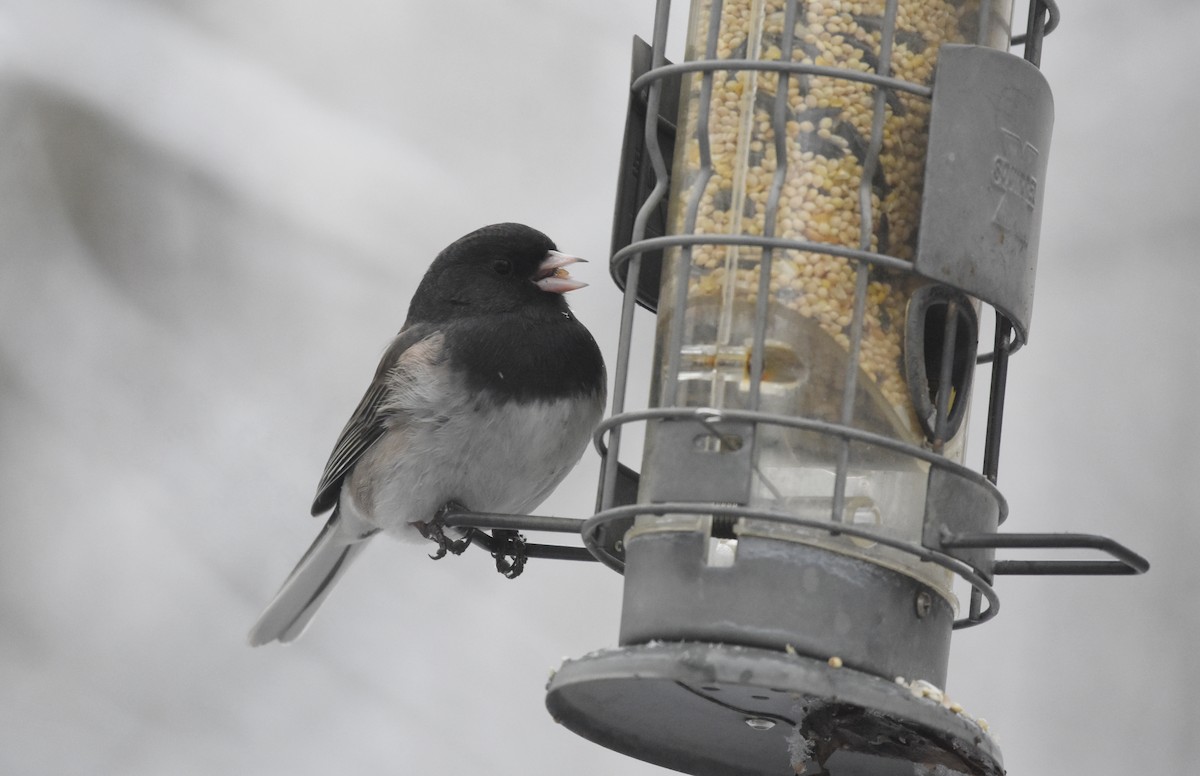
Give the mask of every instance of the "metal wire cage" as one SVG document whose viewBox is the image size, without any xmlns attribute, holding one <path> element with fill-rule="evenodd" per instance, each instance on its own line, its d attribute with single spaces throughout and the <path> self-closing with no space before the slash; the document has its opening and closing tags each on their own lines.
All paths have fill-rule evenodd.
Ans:
<svg viewBox="0 0 1200 776">
<path fill-rule="evenodd" d="M 714 516 L 745 517 L 790 523 L 880 543 L 951 571 L 971 585 L 970 605 L 954 627 L 975 625 L 996 615 L 1000 601 L 991 584 L 997 574 L 1136 574 L 1148 570 L 1147 560 L 1108 537 L 1074 533 L 995 533 L 1007 515 L 1007 503 L 996 488 L 1008 362 L 1028 337 L 1036 246 L 1023 246 L 1020 268 L 979 281 L 970 279 L 954 262 L 931 261 L 932 248 L 907 259 L 869 249 L 870 239 L 857 246 L 775 236 L 771 214 L 778 211 L 779 187 L 772 188 L 762 234 L 722 235 L 695 232 L 697 195 L 684 223 L 692 227 L 669 232 L 667 203 L 672 177 L 682 76 L 696 74 L 700 93 L 711 101 L 715 74 L 748 71 L 773 73 L 781 82 L 816 75 L 868 84 L 873 90 L 872 123 L 862 155 L 877 159 L 882 142 L 883 107 L 899 93 L 934 104 L 934 122 L 942 112 L 950 126 L 978 103 L 953 110 L 959 92 L 939 101 L 940 79 L 922 85 L 890 75 L 887 51 L 895 37 L 898 0 L 887 0 L 878 23 L 883 55 L 869 73 L 781 58 L 775 61 L 739 56 L 716 57 L 714 39 L 700 55 L 680 64 L 668 63 L 665 52 L 671 2 L 658 0 L 652 44 L 634 40 L 631 91 L 614 220 L 611 274 L 624 293 L 610 417 L 597 429 L 594 440 L 603 460 L 595 515 L 591 519 L 450 512 L 445 525 L 475 529 L 476 543 L 497 558 L 498 569 L 513 577 L 528 559 L 597 560 L 620 572 L 624 567 L 624 536 L 636 515 L 696 512 L 703 498 L 638 504 L 639 474 L 619 461 L 622 435 L 628 425 L 664 419 L 688 419 L 721 438 L 720 423 L 762 424 L 800 429 L 834 439 L 841 447 L 830 519 L 816 520 L 713 501 L 706 509 Z M 832 420 L 767 413 L 755 407 L 763 379 L 765 326 L 762 303 L 771 291 L 764 279 L 758 291 L 748 371 L 752 408 L 739 410 L 667 405 L 643 411 L 626 411 L 636 306 L 658 311 L 665 253 L 675 250 L 675 261 L 686 268 L 696 246 L 734 245 L 759 250 L 768 269 L 775 253 L 801 251 L 839 257 L 854 268 L 853 318 L 846 327 L 851 336 L 841 416 Z M 916 445 L 850 425 L 857 356 L 861 349 L 867 280 L 873 269 L 923 277 L 960 293 L 945 301 L 932 381 L 944 388 L 930 395 L 930 444 Z M 850 443 L 870 445 L 924 462 L 955 493 L 926 505 L 930 518 L 920 542 L 903 541 L 842 520 Z M 967 321 L 970 335 L 976 334 L 970 310 L 956 310 L 954 306 L 979 299 L 995 308 L 993 349 L 972 357 L 978 365 L 990 365 L 989 397 L 982 469 L 978 473 L 941 453 L 952 421 L 952 392 L 966 386 L 949 376 L 964 356 L 958 329 Z M 1022 46 L 1024 62 L 1039 66 L 1044 37 L 1056 28 L 1061 17 L 1055 0 L 1031 0 L 1023 32 L 1011 36 L 1010 44 Z M 1112 559 L 1074 560 L 994 560 L 994 549 L 1096 549 Z M 517 531 L 581 533 L 585 547 L 526 542 Z M 776 139 L 785 137 L 786 106 L 781 98 L 770 109 Z M 863 191 L 860 232 L 872 234 L 869 191 Z M 678 318 L 689 304 L 685 284 L 679 284 L 673 302 Z M 678 381 L 678 360 L 669 363 L 665 380 Z M 939 218 L 936 207 L 923 206 L 923 218 Z M 777 179 L 786 170 L 786 152 L 780 152 Z M 951 44 L 940 52 L 943 61 L 957 53 Z M 793 17 L 802 3 L 782 3 Z M 868 190 L 873 176 L 864 173 L 860 186 Z M 718 16 L 724 3 L 713 0 L 709 7 Z M 923 220 L 921 234 L 936 230 Z M 954 518 L 975 511 L 975 519 Z M 702 122 L 698 140 L 706 144 Z M 673 352 L 680 350 L 677 330 Z"/>
<path fill-rule="evenodd" d="M 620 648 L 566 662 L 549 683 L 547 705 L 558 721 L 591 740 L 652 762 L 693 773 L 909 773 L 916 764 L 986 775 L 1003 773 L 999 751 L 974 720 L 913 690 L 944 684 L 951 630 L 984 622 L 999 611 L 994 576 L 1006 574 L 1132 574 L 1147 571 L 1147 560 L 1109 538 L 1087 534 L 998 532 L 1008 507 L 997 486 L 1008 360 L 1028 340 L 1045 158 L 1053 112 L 1049 90 L 1038 70 L 1042 41 L 1060 20 L 1054 0 L 1031 0 L 1023 33 L 1014 35 L 1007 0 L 882 0 L 864 4 L 821 0 L 694 0 L 686 61 L 672 65 L 665 57 L 670 1 L 658 0 L 652 43 L 635 40 L 631 89 L 613 233 L 612 277 L 624 291 L 611 413 L 594 434 L 603 461 L 595 514 L 586 520 L 461 512 L 446 515 L 445 525 L 470 528 L 506 576 L 519 575 L 528 557 L 597 560 L 626 576 Z M 656 363 L 649 410 L 626 409 L 637 305 L 658 313 Z M 873 466 L 902 481 L 904 530 L 880 520 L 860 522 L 859 473 Z M 977 365 L 990 365 L 989 398 L 981 471 L 963 464 L 965 417 Z M 1108 559 L 996 560 L 998 548 L 1096 550 Z M 620 463 L 622 437 L 634 423 L 647 429 L 642 473 Z M 803 478 L 785 485 L 766 460 L 783 440 Z M 526 542 L 518 531 L 579 533 L 584 547 Z M 941 34 L 918 33 L 910 14 L 921 4 L 938 9 Z M 992 348 L 978 354 L 979 314 L 985 307 L 995 314 Z M 825 175 L 833 183 L 812 184 L 820 203 L 788 182 Z M 736 562 L 721 561 L 713 549 L 736 539 Z M 955 581 L 969 587 L 969 604 L 956 609 Z M 731 172 L 723 153 L 741 154 L 740 172 Z M 897 685 L 896 674 L 930 681 Z M 839 114 L 849 102 L 857 106 L 854 120 Z M 1006 52 L 1009 43 L 1024 46 L 1021 59 Z M 804 489 L 819 479 L 822 498 Z M 842 307 L 812 301 L 836 296 Z"/>
<path fill-rule="evenodd" d="M 883 142 L 885 108 L 897 93 L 934 103 L 930 145 L 940 142 L 938 120 L 951 127 L 979 103 L 955 104 L 963 95 L 951 85 L 915 83 L 890 75 L 888 57 L 896 32 L 897 2 L 891 1 L 878 21 L 882 52 L 871 71 L 856 71 L 793 60 L 787 48 L 803 44 L 784 32 L 782 57 L 773 61 L 716 55 L 718 23 L 711 24 L 705 53 L 684 63 L 669 64 L 663 54 L 670 3 L 660 1 L 653 45 L 636 45 L 630 114 L 614 232 L 613 277 L 625 292 L 612 414 L 596 434 L 605 461 L 597 513 L 583 528 L 586 545 L 599 559 L 617 570 L 624 565 L 619 539 L 633 515 L 697 511 L 696 500 L 634 504 L 631 472 L 618 464 L 622 430 L 631 423 L 684 418 L 712 431 L 720 423 L 787 426 L 836 439 L 840 449 L 830 519 L 815 520 L 715 503 L 709 513 L 791 523 L 879 542 L 950 570 L 972 585 L 971 605 L 955 627 L 974 625 L 995 615 L 999 601 L 990 582 L 996 574 L 1124 574 L 1145 571 L 1146 561 L 1108 538 L 1077 534 L 997 534 L 994 530 L 1007 516 L 1007 505 L 996 487 L 1008 359 L 1027 340 L 1032 301 L 1032 277 L 1036 255 L 1036 222 L 1025 226 L 1033 231 L 1033 245 L 1025 245 L 1015 261 L 994 263 L 1007 275 L 978 279 L 978 261 L 964 270 L 960 254 L 944 261 L 933 244 L 934 221 L 947 218 L 928 202 L 922 207 L 921 244 L 914 259 L 873 251 L 871 189 Z M 624 411 L 635 303 L 657 310 L 664 257 L 671 254 L 683 277 L 698 245 L 748 247 L 761 255 L 748 370 L 750 401 L 746 410 L 664 405 L 647 411 Z M 751 70 L 774 75 L 780 84 L 770 110 L 777 160 L 759 234 L 704 234 L 695 229 L 713 163 L 707 121 L 696 122 L 703 159 L 678 230 L 669 230 L 666 204 L 675 146 L 680 77 L 696 74 L 702 112 L 711 111 L 717 74 Z M 838 257 L 853 266 L 853 317 L 847 324 L 849 357 L 839 415 L 836 419 L 785 416 L 758 409 L 764 370 L 770 267 L 774 257 L 797 251 Z M 859 180 L 861 242 L 857 246 L 777 235 L 776 222 L 789 155 L 782 145 L 789 132 L 785 81 L 814 76 L 853 80 L 874 90 L 870 134 L 858 148 L 864 170 Z M 944 301 L 938 336 L 924 338 L 941 347 L 928 369 L 941 389 L 930 395 L 928 444 L 919 445 L 863 430 L 851 424 L 871 272 L 912 274 L 957 292 Z M 945 487 L 931 492 L 955 490 L 944 502 L 927 504 L 926 530 L 919 543 L 903 541 L 843 522 L 845 490 L 851 443 L 873 446 L 924 462 Z M 942 452 L 953 420 L 953 392 L 964 385 L 951 376 L 963 354 L 962 341 L 974 335 L 967 305 L 977 298 L 995 307 L 994 347 L 974 360 L 991 365 L 990 394 L 982 471 L 976 473 Z M 1031 2 L 1025 32 L 1011 39 L 1024 47 L 1024 61 L 1038 65 L 1043 37 L 1057 26 L 1059 15 L 1055 2 Z M 992 560 L 995 548 L 1092 548 L 1109 554 L 1113 560 Z M 662 395 L 675 395 L 684 326 L 672 330 Z M 678 283 L 670 303 L 676 320 L 682 320 L 689 302 L 687 283 Z M 979 46 L 944 46 L 939 55 L 944 69 L 950 57 L 970 58 L 979 55 Z M 927 161 L 926 192 L 940 187 L 933 177 L 962 174 L 939 170 L 933 158 Z M 972 125 L 965 134 L 968 142 L 981 142 Z M 713 19 L 720 17 L 722 2 L 710 3 Z M 801 4 L 786 3 L 786 12 L 794 16 Z M 972 63 L 962 62 L 952 69 L 971 70 Z M 1047 121 L 1026 115 L 1013 121 Z M 683 468 L 690 462 L 676 454 L 675 461 Z M 788 19 L 782 29 L 792 31 L 795 22 Z M 1048 126 L 1032 130 L 1048 137 Z"/>
</svg>

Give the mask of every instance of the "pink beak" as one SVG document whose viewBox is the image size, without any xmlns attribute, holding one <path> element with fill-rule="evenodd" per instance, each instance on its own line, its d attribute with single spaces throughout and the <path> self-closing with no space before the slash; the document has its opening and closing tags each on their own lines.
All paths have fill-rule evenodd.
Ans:
<svg viewBox="0 0 1200 776">
<path fill-rule="evenodd" d="M 566 265 L 587 260 L 551 250 L 538 268 L 533 280 L 536 285 L 544 291 L 561 294 L 587 286 L 588 284 L 571 278 L 565 269 Z"/>
</svg>

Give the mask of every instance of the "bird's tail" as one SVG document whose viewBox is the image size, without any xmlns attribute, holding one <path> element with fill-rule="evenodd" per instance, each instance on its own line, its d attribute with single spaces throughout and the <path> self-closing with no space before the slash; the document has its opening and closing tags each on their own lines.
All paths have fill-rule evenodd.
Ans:
<svg viewBox="0 0 1200 776">
<path fill-rule="evenodd" d="M 249 633 L 248 640 L 251 646 L 259 646 L 273 641 L 290 642 L 302 633 L 333 586 L 366 545 L 368 536 L 355 536 L 351 531 L 339 530 L 341 519 L 336 509 L 323 529 L 269 604 Z"/>
</svg>

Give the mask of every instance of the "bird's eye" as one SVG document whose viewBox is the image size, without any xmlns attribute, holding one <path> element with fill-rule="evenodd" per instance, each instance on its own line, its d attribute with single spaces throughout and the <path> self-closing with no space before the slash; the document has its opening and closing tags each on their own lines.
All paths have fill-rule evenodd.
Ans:
<svg viewBox="0 0 1200 776">
<path fill-rule="evenodd" d="M 511 264 L 508 260 L 497 260 L 492 263 L 492 267 L 495 272 L 500 275 L 509 275 L 512 270 Z"/>
</svg>

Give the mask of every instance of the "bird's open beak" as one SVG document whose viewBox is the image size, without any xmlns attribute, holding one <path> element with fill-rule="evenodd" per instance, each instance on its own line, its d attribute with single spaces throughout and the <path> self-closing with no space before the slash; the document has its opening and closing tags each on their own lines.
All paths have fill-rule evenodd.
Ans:
<svg viewBox="0 0 1200 776">
<path fill-rule="evenodd" d="M 538 268 L 533 279 L 534 283 L 544 291 L 561 294 L 587 286 L 588 284 L 570 277 L 565 267 L 570 264 L 578 262 L 587 262 L 583 259 L 551 250 Z"/>
</svg>

